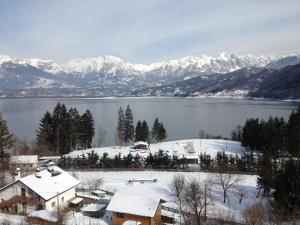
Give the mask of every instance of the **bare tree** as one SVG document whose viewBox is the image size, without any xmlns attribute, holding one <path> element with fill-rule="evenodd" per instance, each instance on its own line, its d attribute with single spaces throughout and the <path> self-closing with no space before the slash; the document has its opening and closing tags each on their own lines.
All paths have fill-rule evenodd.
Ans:
<svg viewBox="0 0 300 225">
<path fill-rule="evenodd" d="M 96 190 L 100 188 L 103 184 L 103 178 L 87 178 L 86 183 L 87 187 L 88 185 L 89 191 L 91 191 Z"/>
<path fill-rule="evenodd" d="M 205 206 L 206 208 L 205 197 L 205 190 L 203 186 L 204 185 L 201 185 L 199 181 L 195 180 L 189 180 L 185 186 L 183 194 L 183 203 L 184 205 L 189 211 L 194 216 L 195 224 L 200 225 L 202 224 L 202 217 L 201 219 Z"/>
<path fill-rule="evenodd" d="M 98 147 L 102 147 L 105 141 L 106 137 L 106 130 L 101 126 L 99 126 L 98 135 Z"/>
<path fill-rule="evenodd" d="M 184 176 L 180 174 L 176 174 L 173 178 L 173 179 L 170 185 L 170 189 L 175 202 L 177 205 L 180 211 L 184 221 L 184 224 L 187 224 L 187 220 L 186 215 L 183 210 L 183 194 L 186 182 L 186 180 Z"/>
<path fill-rule="evenodd" d="M 214 175 L 212 182 L 220 188 L 223 193 L 223 202 L 225 203 L 228 192 L 236 185 L 241 181 L 241 179 L 238 175 L 229 173 L 224 173 L 224 171 L 223 169 L 219 169 L 219 172 Z"/>
<path fill-rule="evenodd" d="M 206 188 L 206 184 L 202 183 L 195 179 L 186 180 L 183 175 L 175 175 L 171 184 L 171 191 L 173 195 L 179 209 L 184 220 L 184 225 L 193 224 L 202 225 L 203 216 L 206 216 L 206 210 L 207 206 L 213 203 L 211 192 Z"/>
</svg>

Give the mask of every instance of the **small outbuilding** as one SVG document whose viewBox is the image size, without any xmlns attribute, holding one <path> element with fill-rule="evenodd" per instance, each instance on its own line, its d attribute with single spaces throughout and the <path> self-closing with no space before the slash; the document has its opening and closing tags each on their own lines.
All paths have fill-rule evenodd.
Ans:
<svg viewBox="0 0 300 225">
<path fill-rule="evenodd" d="M 135 143 L 134 144 L 133 149 L 142 150 L 149 150 L 149 144 L 146 142 L 140 141 Z"/>
<path fill-rule="evenodd" d="M 156 194 L 150 193 L 147 194 L 143 188 L 137 188 L 139 189 L 133 187 L 126 190 L 121 190 L 117 192 L 113 197 L 108 206 L 106 210 L 113 213 L 112 220 L 112 225 L 123 225 L 126 221 L 130 221 L 139 222 L 138 225 L 152 225 L 161 223 L 161 209 L 162 205 L 165 201 L 159 198 Z"/>
<path fill-rule="evenodd" d="M 105 213 L 107 205 L 105 204 L 100 204 L 94 203 L 96 204 L 90 204 L 82 208 L 81 210 L 83 213 L 83 215 L 93 217 L 100 218 L 98 217 L 103 217 Z"/>
</svg>

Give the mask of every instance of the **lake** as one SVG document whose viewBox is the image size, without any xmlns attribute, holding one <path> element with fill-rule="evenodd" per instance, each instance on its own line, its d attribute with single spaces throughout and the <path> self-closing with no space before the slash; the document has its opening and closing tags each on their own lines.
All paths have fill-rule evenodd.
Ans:
<svg viewBox="0 0 300 225">
<path fill-rule="evenodd" d="M 288 118 L 289 114 L 297 107 L 296 103 L 290 102 L 259 100 L 218 98 L 32 98 L 34 99 L 0 99 L 0 110 L 7 121 L 10 130 L 21 139 L 29 142 L 35 138 L 35 132 L 38 128 L 39 122 L 46 110 L 52 111 L 57 102 L 64 103 L 68 108 L 75 107 L 82 113 L 87 109 L 91 111 L 94 117 L 96 134 L 100 126 L 106 130 L 105 146 L 116 144 L 115 135 L 117 120 L 117 113 L 121 105 L 124 110 L 128 104 L 133 111 L 135 124 L 139 120 L 146 120 L 151 128 L 156 116 L 164 123 L 168 136 L 168 140 L 172 140 L 198 137 L 199 130 L 203 130 L 207 133 L 215 135 L 221 135 L 225 137 L 229 137 L 232 130 L 239 124 L 243 124 L 247 118 L 256 117 L 263 119 L 267 119 L 270 115 Z M 95 144 L 97 141 L 97 133 L 94 139 Z"/>
</svg>

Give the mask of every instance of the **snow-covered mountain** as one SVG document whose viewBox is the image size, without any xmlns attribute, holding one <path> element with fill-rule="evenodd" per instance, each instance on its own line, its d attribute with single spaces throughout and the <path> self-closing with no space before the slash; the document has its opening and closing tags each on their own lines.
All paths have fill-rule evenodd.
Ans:
<svg viewBox="0 0 300 225">
<path fill-rule="evenodd" d="M 282 57 L 258 55 L 241 55 L 224 52 L 215 57 L 204 55 L 199 57 L 191 56 L 149 64 L 135 64 L 126 62 L 118 57 L 112 56 L 93 57 L 82 59 L 73 59 L 66 63 L 60 64 L 52 60 L 45 60 L 34 58 L 25 59 L 15 58 L 5 55 L 0 55 L 0 95 L 4 96 L 13 95 L 26 91 L 26 95 L 30 95 L 38 89 L 46 95 L 54 91 L 49 89 L 56 89 L 55 95 L 87 95 L 127 95 L 133 92 L 144 88 L 168 84 L 185 80 L 199 76 L 206 76 L 214 74 L 223 74 L 244 68 L 251 67 L 259 68 L 268 65 L 271 69 L 273 65 L 277 65 L 281 63 L 288 64 L 290 60 L 286 60 Z"/>
</svg>

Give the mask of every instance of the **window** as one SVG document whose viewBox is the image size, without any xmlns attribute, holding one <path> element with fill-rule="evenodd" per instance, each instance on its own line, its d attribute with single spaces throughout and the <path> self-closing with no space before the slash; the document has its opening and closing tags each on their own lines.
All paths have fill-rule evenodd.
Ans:
<svg viewBox="0 0 300 225">
<path fill-rule="evenodd" d="M 64 197 L 61 197 L 61 201 L 64 202 Z"/>
<path fill-rule="evenodd" d="M 124 218 L 124 213 L 116 213 L 116 216 L 119 218 Z"/>
<path fill-rule="evenodd" d="M 52 207 L 55 207 L 55 202 L 52 202 Z"/>
</svg>

